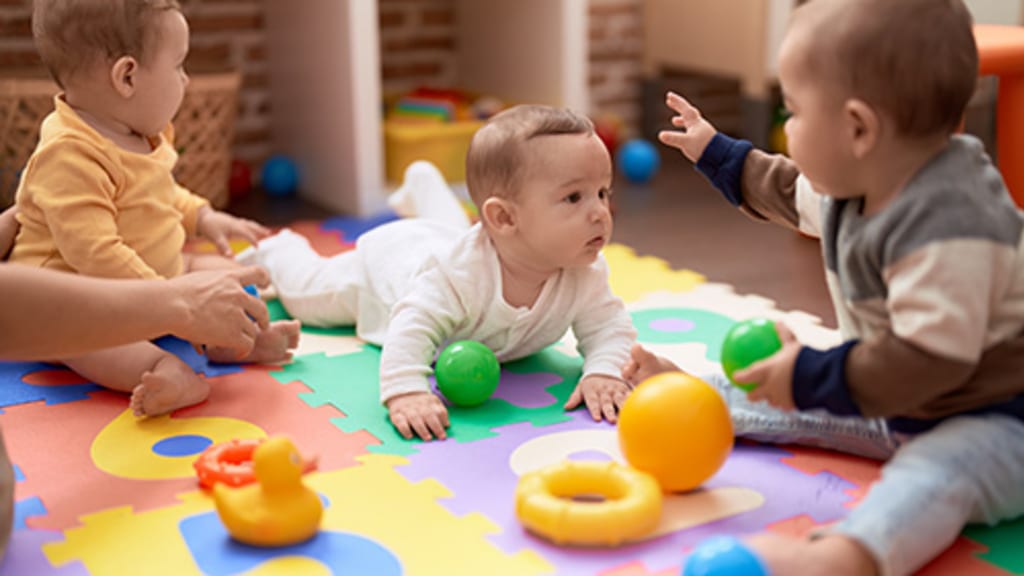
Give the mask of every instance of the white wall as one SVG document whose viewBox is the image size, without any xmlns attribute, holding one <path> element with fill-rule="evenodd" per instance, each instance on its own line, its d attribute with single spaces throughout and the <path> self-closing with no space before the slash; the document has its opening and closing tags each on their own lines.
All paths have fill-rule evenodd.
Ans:
<svg viewBox="0 0 1024 576">
<path fill-rule="evenodd" d="M 1023 11 L 1024 13 L 1024 6 L 1019 0 L 964 0 L 975 19 L 976 23 L 985 24 L 1018 25 L 1024 23 Z"/>
</svg>

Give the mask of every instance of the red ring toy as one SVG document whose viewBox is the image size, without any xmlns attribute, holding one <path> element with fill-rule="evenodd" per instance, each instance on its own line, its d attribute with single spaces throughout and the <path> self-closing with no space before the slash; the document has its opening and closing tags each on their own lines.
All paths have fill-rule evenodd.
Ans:
<svg viewBox="0 0 1024 576">
<path fill-rule="evenodd" d="M 252 458 L 256 447 L 263 443 L 265 439 L 235 439 L 223 443 L 212 445 L 203 451 L 193 464 L 201 487 L 209 489 L 218 482 L 234 487 L 240 486 L 254 482 L 256 478 L 254 473 Z M 314 458 L 303 460 L 303 473 L 307 473 L 317 468 L 317 462 Z"/>
</svg>

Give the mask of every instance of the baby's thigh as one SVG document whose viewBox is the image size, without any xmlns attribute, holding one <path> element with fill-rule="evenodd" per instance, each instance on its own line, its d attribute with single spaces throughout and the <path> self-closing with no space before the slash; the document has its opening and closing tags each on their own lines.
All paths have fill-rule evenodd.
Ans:
<svg viewBox="0 0 1024 576">
<path fill-rule="evenodd" d="M 886 467 L 889 476 L 901 471 L 914 478 L 910 483 L 936 496 L 937 501 L 960 500 L 969 512 L 968 521 L 992 523 L 1024 514 L 1024 441 L 1024 423 L 1015 418 L 999 415 L 955 417 L 906 444 Z"/>
<path fill-rule="evenodd" d="M 61 362 L 83 377 L 101 386 L 125 392 L 133 390 L 141 381 L 142 375 L 148 371 L 153 371 L 160 362 L 181 362 L 177 358 L 150 342 L 145 341 L 96 351 L 72 358 L 64 358 Z"/>
</svg>

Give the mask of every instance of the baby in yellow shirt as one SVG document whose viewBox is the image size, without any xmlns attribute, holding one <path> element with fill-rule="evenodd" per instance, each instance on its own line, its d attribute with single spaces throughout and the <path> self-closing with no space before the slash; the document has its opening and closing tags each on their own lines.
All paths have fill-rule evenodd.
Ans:
<svg viewBox="0 0 1024 576">
<path fill-rule="evenodd" d="M 207 202 L 176 183 L 171 172 L 177 159 L 170 122 L 180 105 L 188 80 L 183 65 L 189 46 L 189 28 L 176 0 L 35 0 L 32 28 L 40 54 L 64 92 L 55 98 L 55 111 L 43 121 L 39 143 L 23 172 L 17 195 L 19 230 L 10 259 L 14 262 L 107 278 L 168 278 L 202 268 L 235 267 L 227 239 L 237 237 L 256 242 L 270 233 L 262 225 L 211 209 Z M 136 415 L 158 415 L 205 400 L 209 385 L 182 361 L 147 341 L 59 360 L 96 384 L 131 394 L 131 406 Z M 289 359 L 300 333 L 297 321 L 275 322 L 258 333 L 253 351 L 242 360 L 226 349 L 207 349 L 211 360 L 273 362 Z M 191 234 L 212 240 L 223 255 L 183 255 L 184 240 Z"/>
</svg>

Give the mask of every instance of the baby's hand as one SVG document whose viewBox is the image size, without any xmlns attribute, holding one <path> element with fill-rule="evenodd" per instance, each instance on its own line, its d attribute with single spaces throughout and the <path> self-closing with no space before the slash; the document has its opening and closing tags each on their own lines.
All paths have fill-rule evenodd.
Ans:
<svg viewBox="0 0 1024 576">
<path fill-rule="evenodd" d="M 792 386 L 792 382 L 796 359 L 802 347 L 793 334 L 782 322 L 776 322 L 776 329 L 783 345 L 781 349 L 773 355 L 733 374 L 734 380 L 742 382 L 754 382 L 759 385 L 747 394 L 749 399 L 753 401 L 763 400 L 775 407 L 786 411 L 795 409 Z"/>
<path fill-rule="evenodd" d="M 666 105 L 678 114 L 671 119 L 672 125 L 683 130 L 664 130 L 659 133 L 659 140 L 663 143 L 678 149 L 692 162 L 696 163 L 717 131 L 714 126 L 702 117 L 699 110 L 693 106 L 681 96 L 669 91 L 666 97 Z"/>
<path fill-rule="evenodd" d="M 197 230 L 199 234 L 214 243 L 219 253 L 229 258 L 233 256 L 229 242 L 230 238 L 241 238 L 255 244 L 260 240 L 270 235 L 270 230 L 256 222 L 236 217 L 207 207 L 200 209 L 197 224 Z"/>
<path fill-rule="evenodd" d="M 386 404 L 389 411 L 389 418 L 400 434 L 406 439 L 412 439 L 414 431 L 423 441 L 430 441 L 435 437 L 439 439 L 446 439 L 446 429 L 449 425 L 448 411 L 438 396 L 428 392 L 414 392 L 394 397 L 388 400 Z"/>
<path fill-rule="evenodd" d="M 564 406 L 564 409 L 569 410 L 575 408 L 584 400 L 591 415 L 595 421 L 599 421 L 603 418 L 611 423 L 615 423 L 617 419 L 617 412 L 621 407 L 629 393 L 631 388 L 624 380 L 604 375 L 592 374 L 583 378 L 579 383 Z"/>
</svg>

